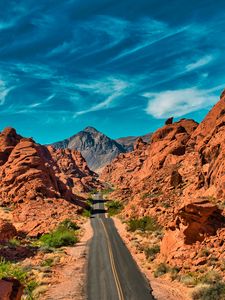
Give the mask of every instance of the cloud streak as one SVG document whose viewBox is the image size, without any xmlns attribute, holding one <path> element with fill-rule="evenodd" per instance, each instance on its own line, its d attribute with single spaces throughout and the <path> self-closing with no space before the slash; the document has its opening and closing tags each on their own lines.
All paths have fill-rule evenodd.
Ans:
<svg viewBox="0 0 225 300">
<path fill-rule="evenodd" d="M 208 55 L 203 57 L 202 57 L 195 62 L 193 63 L 191 63 L 186 66 L 186 70 L 188 71 L 192 71 L 196 69 L 200 68 L 207 65 L 213 60 L 213 56 L 212 55 Z"/>
<path fill-rule="evenodd" d="M 201 90 L 197 88 L 187 88 L 189 89 L 171 90 L 165 91 L 157 93 L 145 93 L 143 96 L 148 99 L 148 104 L 146 109 L 146 113 L 158 119 L 164 119 L 172 116 L 176 117 L 180 117 L 192 112 L 199 110 L 203 108 L 209 107 L 214 104 L 218 98 L 210 93 L 210 91 L 206 90 Z"/>
<path fill-rule="evenodd" d="M 100 95 L 107 98 L 102 101 L 98 102 L 97 104 L 93 105 L 88 108 L 84 110 L 79 111 L 74 114 L 74 117 L 88 113 L 105 109 L 109 108 L 115 105 L 114 101 L 120 97 L 125 95 L 127 93 L 127 89 L 130 85 L 129 83 L 120 79 L 114 78 L 108 78 L 106 82 L 101 82 L 103 81 L 90 83 L 89 85 L 83 84 L 76 84 L 79 88 L 88 90 L 97 95 Z"/>
</svg>

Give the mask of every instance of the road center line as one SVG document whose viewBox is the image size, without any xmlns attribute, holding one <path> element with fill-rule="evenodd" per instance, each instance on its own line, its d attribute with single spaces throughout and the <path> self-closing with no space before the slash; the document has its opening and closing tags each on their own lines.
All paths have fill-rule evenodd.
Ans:
<svg viewBox="0 0 225 300">
<path fill-rule="evenodd" d="M 119 298 L 119 300 L 124 300 L 123 292 L 121 286 L 118 275 L 116 270 L 115 263 L 114 259 L 111 245 L 108 233 L 106 229 L 105 225 L 102 220 L 101 218 L 100 220 L 101 222 L 106 235 L 107 243 L 109 254 L 111 266 L 115 281 Z"/>
</svg>

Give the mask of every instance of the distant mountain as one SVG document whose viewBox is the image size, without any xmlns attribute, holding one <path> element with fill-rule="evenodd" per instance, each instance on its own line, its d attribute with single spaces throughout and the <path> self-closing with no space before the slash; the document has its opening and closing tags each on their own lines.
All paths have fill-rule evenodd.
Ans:
<svg viewBox="0 0 225 300">
<path fill-rule="evenodd" d="M 81 152 L 82 155 L 86 160 L 91 170 L 98 170 L 102 168 L 113 160 L 118 154 L 126 152 L 126 149 L 121 145 L 112 139 L 92 127 L 88 127 L 83 130 L 79 132 L 71 137 L 60 142 L 52 144 L 53 147 L 58 148 L 64 148 L 75 149 Z"/>
<path fill-rule="evenodd" d="M 74 149 L 80 151 L 82 155 L 86 160 L 90 169 L 95 171 L 99 171 L 108 164 L 116 157 L 121 153 L 128 152 L 133 150 L 133 146 L 135 141 L 138 137 L 126 137 L 114 140 L 92 127 L 88 127 L 69 138 L 52 144 L 52 146 L 58 149 L 66 149 L 64 148 Z M 145 140 L 149 140 L 148 135 L 143 136 Z"/>
<path fill-rule="evenodd" d="M 115 140 L 115 141 L 123 146 L 126 150 L 126 152 L 130 152 L 133 151 L 134 144 L 137 139 L 141 137 L 144 142 L 149 143 L 150 141 L 151 136 L 152 134 L 150 133 L 142 136 L 131 136 L 119 138 Z"/>
</svg>

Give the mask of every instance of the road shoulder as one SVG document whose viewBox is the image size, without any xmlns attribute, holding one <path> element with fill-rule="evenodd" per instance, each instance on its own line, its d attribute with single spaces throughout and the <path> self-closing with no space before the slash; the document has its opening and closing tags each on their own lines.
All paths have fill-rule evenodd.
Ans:
<svg viewBox="0 0 225 300">
<path fill-rule="evenodd" d="M 90 220 L 86 220 L 88 221 L 83 225 L 83 229 L 84 233 L 75 247 L 69 247 L 65 248 L 65 254 L 62 259 L 59 265 L 53 270 L 54 274 L 53 273 L 54 282 L 52 282 L 48 289 L 48 292 L 43 296 L 42 300 L 70 300 L 74 299 L 78 300 L 82 300 L 86 299 L 86 282 L 87 268 L 88 252 L 89 242 L 93 235 L 93 231 L 91 225 Z"/>
</svg>

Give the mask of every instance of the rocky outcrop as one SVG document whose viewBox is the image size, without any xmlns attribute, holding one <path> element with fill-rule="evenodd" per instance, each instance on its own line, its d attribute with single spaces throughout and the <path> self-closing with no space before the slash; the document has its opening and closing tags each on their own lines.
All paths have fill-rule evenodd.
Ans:
<svg viewBox="0 0 225 300">
<path fill-rule="evenodd" d="M 151 137 L 152 133 L 150 133 L 140 136 L 131 136 L 119 138 L 115 140 L 117 143 L 121 144 L 126 151 L 126 152 L 130 152 L 134 150 L 134 146 L 137 140 L 137 139 L 141 138 L 143 142 L 148 143 L 150 142 Z"/>
<path fill-rule="evenodd" d="M 20 300 L 22 296 L 24 287 L 22 285 L 19 281 L 15 279 L 5 278 L 0 280 L 0 299 L 3 300 Z"/>
<path fill-rule="evenodd" d="M 52 228 L 61 220 L 71 216 L 75 217 L 80 206 L 86 206 L 79 194 L 90 190 L 99 184 L 94 173 L 88 168 L 86 163 L 81 154 L 75 151 L 50 149 L 36 143 L 32 139 L 24 138 L 17 134 L 15 130 L 11 128 L 6 128 L 0 135 L 1 144 L 0 153 L 1 160 L 0 171 L 1 184 L 0 189 L 0 202 L 2 206 L 11 206 L 13 209 L 13 220 L 19 224 L 17 229 L 24 231 L 30 235 L 37 235 L 49 230 Z"/>
<path fill-rule="evenodd" d="M 90 169 L 99 172 L 108 164 L 121 153 L 125 153 L 133 150 L 135 142 L 138 137 L 126 137 L 115 140 L 112 139 L 92 127 L 88 127 L 83 130 L 79 132 L 71 137 L 63 141 L 52 144 L 53 147 L 59 149 L 64 149 L 68 148 L 72 150 L 78 150 L 86 160 Z M 150 134 L 143 136 L 144 141 L 150 141 Z"/>
<path fill-rule="evenodd" d="M 122 214 L 126 218 L 148 215 L 155 216 L 159 222 L 166 230 L 162 245 L 161 256 L 170 253 L 168 262 L 175 265 L 175 263 L 182 265 L 181 262 L 187 259 L 193 251 L 200 252 L 202 247 L 209 247 L 213 244 L 216 248 L 223 242 L 225 225 L 223 216 L 225 212 L 217 207 L 224 208 L 225 184 L 224 166 L 225 160 L 225 94 L 223 93 L 219 101 L 211 110 L 203 121 L 199 124 L 192 120 L 183 119 L 178 122 L 166 122 L 167 124 L 153 133 L 150 144 L 143 147 L 138 147 L 131 153 L 122 154 L 102 171 L 101 179 L 114 184 L 115 190 L 110 197 L 123 201 L 127 204 Z M 199 257 L 196 253 L 196 262 Z"/>
<path fill-rule="evenodd" d="M 88 166 L 87 163 L 79 151 L 75 150 L 67 149 L 56 149 L 50 146 L 48 148 L 54 161 L 58 168 L 55 168 L 56 175 L 65 185 L 71 189 L 73 193 L 88 192 L 93 189 L 101 187 L 101 185 L 97 178 L 99 176 L 95 172 L 91 171 Z"/>
<path fill-rule="evenodd" d="M 173 119 L 175 118 L 171 117 L 169 118 L 165 121 L 165 125 L 169 125 L 173 124 Z"/>
</svg>

